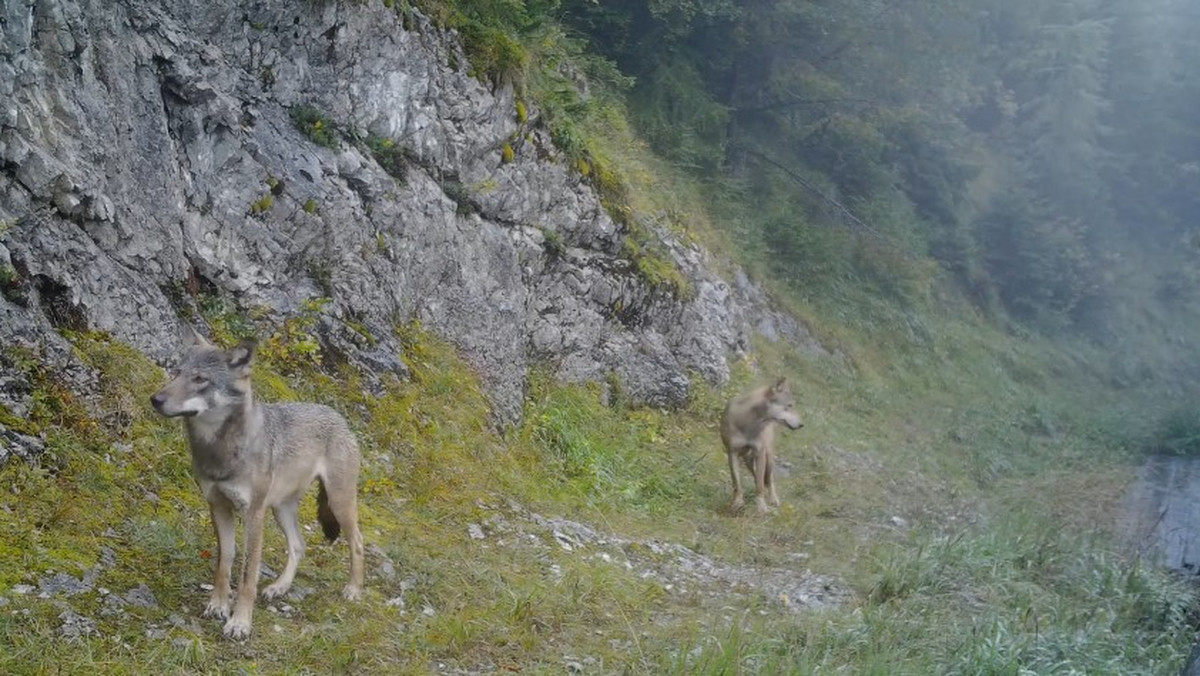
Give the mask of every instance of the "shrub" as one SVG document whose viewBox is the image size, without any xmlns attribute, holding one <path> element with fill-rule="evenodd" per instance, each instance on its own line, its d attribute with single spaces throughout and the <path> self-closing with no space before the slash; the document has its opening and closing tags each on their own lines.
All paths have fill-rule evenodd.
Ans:
<svg viewBox="0 0 1200 676">
<path fill-rule="evenodd" d="M 549 258 L 555 259 L 559 257 L 565 252 L 566 248 L 565 244 L 561 236 L 557 231 L 546 229 L 542 229 L 543 237 L 543 248 Z"/>
<path fill-rule="evenodd" d="M 1159 420 L 1149 442 L 1147 450 L 1153 453 L 1187 456 L 1200 456 L 1200 412 L 1192 402 L 1172 409 L 1164 414 Z"/>
<path fill-rule="evenodd" d="M 445 181 L 442 186 L 444 192 L 456 205 L 456 213 L 460 216 L 467 216 L 476 213 L 476 209 L 470 198 L 469 192 L 466 186 L 462 184 L 459 180 L 451 178 Z"/>
<path fill-rule="evenodd" d="M 272 208 L 274 204 L 274 198 L 272 194 L 267 194 L 262 197 L 251 204 L 250 209 L 250 213 L 256 215 L 264 213 Z"/>
<path fill-rule="evenodd" d="M 632 263 L 635 273 L 654 290 L 666 292 L 678 301 L 689 301 L 695 299 L 696 291 L 690 279 L 686 277 L 662 245 L 649 230 L 639 224 L 633 223 L 629 228 L 622 246 L 621 256 Z"/>
<path fill-rule="evenodd" d="M 311 140 L 321 146 L 335 150 L 339 144 L 339 135 L 331 122 L 318 109 L 313 106 L 305 104 L 296 106 L 290 109 L 289 113 L 294 125 Z"/>
<path fill-rule="evenodd" d="M 306 300 L 299 314 L 286 320 L 258 346 L 258 356 L 271 368 L 282 373 L 289 374 L 311 372 L 320 368 L 322 363 L 322 353 L 320 343 L 314 334 L 321 312 L 329 300 L 325 298 Z"/>
<path fill-rule="evenodd" d="M 411 158 L 410 152 L 406 148 L 389 138 L 374 136 L 370 136 L 367 141 L 369 151 L 378 164 L 390 175 L 402 184 L 406 181 L 407 173 Z"/>
</svg>

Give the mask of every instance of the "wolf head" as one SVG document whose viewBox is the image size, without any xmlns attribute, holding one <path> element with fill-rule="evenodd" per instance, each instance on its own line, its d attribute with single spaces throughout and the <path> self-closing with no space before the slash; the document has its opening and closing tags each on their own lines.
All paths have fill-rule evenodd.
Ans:
<svg viewBox="0 0 1200 676">
<path fill-rule="evenodd" d="M 217 410 L 227 410 L 242 405 L 251 394 L 250 371 L 256 343 L 248 339 L 228 351 L 213 345 L 193 329 L 190 341 L 171 380 L 150 398 L 153 406 L 160 414 L 169 417 L 193 417 Z"/>
<path fill-rule="evenodd" d="M 767 418 L 779 422 L 794 430 L 802 428 L 803 423 L 798 413 L 794 412 L 794 400 L 790 391 L 786 378 L 780 378 L 776 383 L 767 389 L 766 397 L 767 409 Z"/>
</svg>

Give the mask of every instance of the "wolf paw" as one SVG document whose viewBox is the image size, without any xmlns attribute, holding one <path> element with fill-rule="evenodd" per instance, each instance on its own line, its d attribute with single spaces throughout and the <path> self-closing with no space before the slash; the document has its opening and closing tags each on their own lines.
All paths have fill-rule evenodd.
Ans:
<svg viewBox="0 0 1200 676">
<path fill-rule="evenodd" d="M 347 584 L 343 590 L 343 597 L 349 601 L 357 601 L 361 599 L 362 592 L 361 588 L 353 584 Z"/>
<path fill-rule="evenodd" d="M 242 640 L 248 638 L 250 634 L 250 623 L 248 619 L 232 617 L 224 624 L 223 631 L 223 635 L 227 638 L 233 640 Z"/>
<path fill-rule="evenodd" d="M 230 614 L 230 606 L 228 601 L 223 601 L 217 598 L 211 598 L 202 613 L 203 617 L 212 617 L 223 620 L 227 619 Z"/>
<path fill-rule="evenodd" d="M 290 585 L 282 585 L 278 583 L 274 583 L 267 586 L 262 590 L 261 595 L 265 600 L 274 600 L 283 596 L 288 592 Z"/>
</svg>

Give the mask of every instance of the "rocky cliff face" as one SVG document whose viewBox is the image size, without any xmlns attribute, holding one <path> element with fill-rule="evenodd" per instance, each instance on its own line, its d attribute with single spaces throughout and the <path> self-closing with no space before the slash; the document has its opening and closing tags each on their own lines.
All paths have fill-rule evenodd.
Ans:
<svg viewBox="0 0 1200 676">
<path fill-rule="evenodd" d="M 706 252 L 667 239 L 668 249 L 697 292 L 686 302 L 648 286 L 619 254 L 624 234 L 605 212 L 590 186 L 560 160 L 535 115 L 519 122 L 511 91 L 493 92 L 465 72 L 466 59 L 456 39 L 418 16 L 407 21 L 377 2 L 118 0 L 9 0 L 0 7 L 0 300 L 0 341 L 35 344 L 58 369 L 78 370 L 57 331 L 67 327 L 103 330 L 163 361 L 178 351 L 181 306 L 199 287 L 279 319 L 296 312 L 307 299 L 327 296 L 320 336 L 332 347 L 373 371 L 404 371 L 390 327 L 413 318 L 458 346 L 483 377 L 500 420 L 518 418 L 529 364 L 546 362 L 568 381 L 618 375 L 627 394 L 641 401 L 668 404 L 683 400 L 695 375 L 717 382 L 728 376 L 726 358 L 745 350 L 754 330 L 812 344 L 801 326 L 768 310 L 762 294 L 742 277 L 729 284 L 706 269 Z M 368 149 L 367 140 L 405 150 L 389 174 Z M 0 403 L 21 414 L 21 387 L 5 387 Z M 361 340 L 348 324 L 367 328 L 379 342 Z M 293 117 L 305 109 L 322 117 L 296 123 Z"/>
</svg>

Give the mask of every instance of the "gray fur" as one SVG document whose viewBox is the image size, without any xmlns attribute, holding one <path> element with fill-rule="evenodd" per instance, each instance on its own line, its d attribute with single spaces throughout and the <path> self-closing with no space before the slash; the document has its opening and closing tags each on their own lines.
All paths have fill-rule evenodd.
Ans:
<svg viewBox="0 0 1200 676">
<path fill-rule="evenodd" d="M 255 345 L 247 341 L 229 350 L 218 348 L 193 331 L 192 343 L 183 355 L 177 374 L 150 400 L 158 412 L 169 417 L 184 417 L 192 457 L 194 478 L 209 504 L 218 543 L 218 560 L 213 592 L 204 614 L 227 619 L 222 632 L 231 639 L 248 637 L 261 560 L 262 530 L 266 509 L 270 507 L 287 540 L 288 562 L 278 579 L 262 591 L 265 598 L 275 598 L 287 593 L 305 549 L 298 522 L 299 501 L 314 479 L 319 480 L 318 513 L 324 533 L 332 541 L 343 530 L 350 545 L 350 580 L 343 593 L 351 601 L 360 597 L 364 576 L 362 536 L 357 523 L 356 487 L 360 461 L 357 442 L 344 417 L 327 406 L 314 403 L 259 404 L 255 401 L 249 380 Z M 234 553 L 234 513 L 243 514 L 246 552 L 235 602 L 230 609 L 230 577 Z"/>
</svg>

